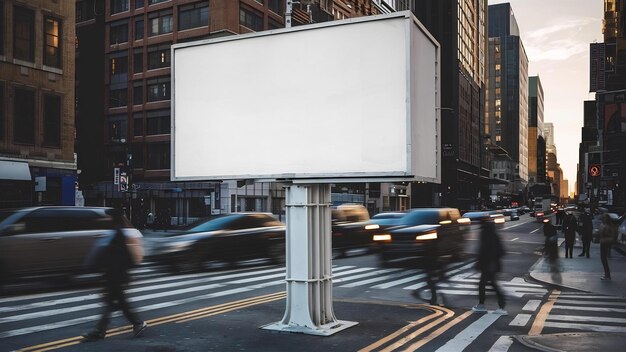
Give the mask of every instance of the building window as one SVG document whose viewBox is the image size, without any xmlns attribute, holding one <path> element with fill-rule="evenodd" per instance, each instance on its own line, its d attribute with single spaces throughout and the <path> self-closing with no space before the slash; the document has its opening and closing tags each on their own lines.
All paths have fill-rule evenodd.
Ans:
<svg viewBox="0 0 626 352">
<path fill-rule="evenodd" d="M 110 25 L 110 45 L 124 43 L 128 42 L 128 25 L 127 21 L 118 21 L 120 22 L 115 22 Z"/>
<path fill-rule="evenodd" d="M 138 8 L 143 8 L 144 6 L 144 0 L 135 0 L 135 6 L 136 10 Z"/>
<path fill-rule="evenodd" d="M 1 0 L 0 3 L 0 55 L 4 55 L 4 25 L 5 21 L 4 14 L 4 4 Z"/>
<path fill-rule="evenodd" d="M 148 47 L 148 69 L 155 69 L 167 67 L 170 67 L 170 62 L 171 56 L 170 52 L 171 44 L 161 45 Z"/>
<path fill-rule="evenodd" d="M 109 106 L 113 108 L 118 107 L 127 106 L 127 87 L 121 87 L 111 86 L 109 93 Z"/>
<path fill-rule="evenodd" d="M 119 52 L 109 54 L 110 72 L 110 83 L 113 84 L 126 82 L 128 79 L 128 56 L 126 51 Z"/>
<path fill-rule="evenodd" d="M 4 100 L 4 82 L 0 81 L 0 140 L 4 140 L 5 132 L 5 115 L 4 109 L 5 105 Z"/>
<path fill-rule="evenodd" d="M 170 143 L 155 143 L 153 144 L 148 144 L 147 149 L 148 160 L 147 161 L 147 169 L 151 169 L 155 170 L 162 169 L 170 169 Z"/>
<path fill-rule="evenodd" d="M 133 73 L 135 74 L 142 73 L 143 71 L 143 52 L 141 48 L 135 49 L 136 52 L 134 53 L 133 60 Z"/>
<path fill-rule="evenodd" d="M 34 11 L 15 6 L 13 9 L 14 10 L 13 41 L 13 53 L 15 58 L 17 59 L 34 62 L 35 38 L 35 15 Z"/>
<path fill-rule="evenodd" d="M 146 115 L 146 135 L 156 135 L 169 134 L 171 133 L 170 110 L 157 110 L 153 111 L 148 111 Z"/>
<path fill-rule="evenodd" d="M 144 23 L 143 18 L 135 21 L 135 37 L 134 35 L 135 40 L 139 40 L 144 38 Z"/>
<path fill-rule="evenodd" d="M 95 0 L 80 0 L 76 2 L 76 21 L 77 23 L 90 20 L 95 18 L 94 8 L 94 4 Z"/>
<path fill-rule="evenodd" d="M 200 27 L 208 25 L 208 3 L 204 2 L 205 3 L 197 3 L 179 7 L 178 30 L 183 30 Z"/>
<path fill-rule="evenodd" d="M 134 82 L 133 83 L 133 104 L 135 105 L 139 105 L 143 104 L 144 100 L 143 93 L 143 81 L 136 81 Z"/>
<path fill-rule="evenodd" d="M 143 126 L 143 117 L 142 113 L 137 113 L 133 115 L 133 136 L 143 136 L 144 129 Z"/>
<path fill-rule="evenodd" d="M 282 0 L 269 0 L 268 6 L 270 10 L 277 14 L 282 15 L 283 15 L 283 12 L 282 7 L 284 3 L 284 1 Z"/>
<path fill-rule="evenodd" d="M 159 3 L 167 1 L 170 1 L 168 0 L 149 0 L 149 3 L 150 5 Z"/>
<path fill-rule="evenodd" d="M 157 35 L 164 34 L 172 32 L 172 9 L 163 11 L 150 13 L 148 16 L 148 35 L 149 37 Z"/>
<path fill-rule="evenodd" d="M 147 81 L 147 101 L 150 102 L 166 100 L 170 100 L 170 77 L 168 76 L 152 79 Z"/>
<path fill-rule="evenodd" d="M 108 118 L 108 124 L 109 140 L 116 140 L 127 139 L 127 135 L 128 123 L 126 115 L 113 115 Z"/>
<path fill-rule="evenodd" d="M 122 12 L 128 11 L 129 9 L 129 0 L 111 0 L 111 15 Z"/>
<path fill-rule="evenodd" d="M 14 94 L 14 142 L 20 144 L 27 144 L 34 145 L 35 139 L 35 92 L 31 90 L 16 88 Z"/>
<path fill-rule="evenodd" d="M 263 31 L 263 20 L 262 16 L 256 13 L 246 9 L 240 7 L 240 24 L 252 30 L 257 31 Z"/>
<path fill-rule="evenodd" d="M 44 65 L 59 68 L 61 67 L 61 21 L 50 17 L 45 17 L 44 24 L 45 22 L 44 31 L 45 43 L 43 60 L 44 58 Z"/>
<path fill-rule="evenodd" d="M 61 97 L 56 95 L 46 94 L 44 96 L 44 117 L 43 146 L 50 147 L 60 147 L 61 133 Z"/>
</svg>

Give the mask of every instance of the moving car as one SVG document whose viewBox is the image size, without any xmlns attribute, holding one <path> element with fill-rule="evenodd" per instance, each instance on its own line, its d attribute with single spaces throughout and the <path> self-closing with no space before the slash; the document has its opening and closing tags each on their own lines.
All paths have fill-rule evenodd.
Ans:
<svg viewBox="0 0 626 352">
<path fill-rule="evenodd" d="M 117 210 L 110 208 L 88 207 L 60 207 L 49 206 L 0 211 L 0 280 L 29 276 L 53 274 L 70 275 L 84 273 L 86 258 L 97 242 L 113 236 L 118 228 L 126 235 L 131 254 L 142 257 L 142 235 L 124 216 L 115 216 Z M 138 262 L 140 258 L 135 257 L 133 261 Z"/>
<path fill-rule="evenodd" d="M 345 256 L 348 249 L 359 248 L 364 248 L 371 250 L 373 246 L 372 236 L 374 232 L 379 229 L 379 225 L 371 222 L 368 211 L 363 205 L 357 204 L 343 204 L 331 208 L 332 216 L 332 242 L 333 252 L 340 256 Z"/>
<path fill-rule="evenodd" d="M 193 224 L 187 229 L 178 233 L 173 233 L 155 243 L 153 260 L 168 264 L 177 271 L 198 270 L 202 269 L 206 261 L 222 261 L 232 265 L 240 260 L 249 259 L 268 258 L 272 263 L 281 264 L 285 261 L 285 225 L 268 213 L 250 212 L 234 213 L 209 219 L 205 219 Z"/>
<path fill-rule="evenodd" d="M 463 217 L 469 219 L 472 224 L 476 224 L 480 223 L 481 219 L 482 219 L 488 216 L 493 219 L 495 224 L 501 224 L 505 223 L 505 218 L 501 211 L 495 210 L 485 210 L 487 211 L 468 212 L 463 214 Z"/>
<path fill-rule="evenodd" d="M 461 258 L 464 245 L 464 235 L 470 222 L 467 218 L 461 217 L 458 208 L 420 208 L 408 210 L 403 216 L 398 218 L 395 226 L 390 226 L 375 235 L 373 239 L 378 245 L 380 259 L 384 265 L 395 259 L 408 259 L 418 257 L 440 257 L 445 256 L 450 257 L 454 260 Z"/>
</svg>

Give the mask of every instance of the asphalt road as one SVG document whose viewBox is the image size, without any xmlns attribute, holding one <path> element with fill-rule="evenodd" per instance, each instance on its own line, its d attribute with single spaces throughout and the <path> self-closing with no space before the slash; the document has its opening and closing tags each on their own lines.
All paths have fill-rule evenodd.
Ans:
<svg viewBox="0 0 626 352">
<path fill-rule="evenodd" d="M 571 324 L 589 324 L 575 331 L 609 331 L 626 329 L 626 300 L 603 297 L 605 305 L 599 309 L 595 296 L 572 290 L 561 290 L 558 300 L 553 299 L 554 288 L 530 280 L 528 272 L 540 257 L 543 244 L 542 225 L 524 214 L 520 220 L 500 225 L 499 232 L 507 253 L 503 261 L 503 271 L 498 278 L 507 295 L 507 316 L 473 313 L 470 308 L 478 302 L 477 289 L 479 274 L 475 272 L 473 254 L 478 244 L 478 228 L 473 229 L 468 237 L 466 260 L 446 267 L 447 280 L 438 284 L 443 306 L 428 306 L 425 302 L 415 291 L 426 288 L 424 271 L 411 265 L 381 267 L 375 255 L 353 250 L 348 257 L 333 260 L 333 293 L 335 314 L 339 320 L 358 321 L 359 325 L 326 338 L 306 335 L 269 332 L 258 327 L 282 319 L 285 303 L 284 267 L 272 266 L 262 262 L 245 262 L 234 268 L 214 266 L 201 273 L 173 275 L 164 267 L 148 263 L 134 270 L 134 280 L 128 291 L 133 306 L 150 325 L 142 338 L 128 338 L 127 322 L 120 316 L 112 319 L 108 336 L 104 341 L 80 344 L 78 336 L 94 326 L 101 308 L 99 289 L 84 279 L 72 282 L 34 281 L 9 287 L 8 295 L 0 297 L 0 351 L 25 350 L 97 351 L 124 350 L 161 351 L 354 351 L 403 350 L 438 351 L 532 351 L 510 336 L 572 331 Z M 486 304 L 489 311 L 497 308 L 494 295 L 489 295 Z"/>
</svg>

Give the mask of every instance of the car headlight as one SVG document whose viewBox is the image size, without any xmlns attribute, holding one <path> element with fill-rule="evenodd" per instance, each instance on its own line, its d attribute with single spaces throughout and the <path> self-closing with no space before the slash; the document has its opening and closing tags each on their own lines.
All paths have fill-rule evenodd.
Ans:
<svg viewBox="0 0 626 352">
<path fill-rule="evenodd" d="M 365 226 L 365 229 L 368 230 L 375 230 L 380 228 L 381 227 L 377 224 L 369 224 Z"/>
<path fill-rule="evenodd" d="M 505 219 L 503 217 L 499 217 L 494 219 L 494 223 L 497 224 L 505 223 Z"/>
<path fill-rule="evenodd" d="M 459 218 L 458 220 L 457 218 L 457 223 L 462 224 L 467 224 L 471 223 L 471 220 L 468 218 Z"/>
<path fill-rule="evenodd" d="M 415 239 L 418 240 L 435 240 L 439 237 L 438 236 L 436 231 L 432 231 L 421 235 L 417 235 Z"/>
<path fill-rule="evenodd" d="M 379 235 L 374 235 L 373 238 L 374 241 L 391 241 L 392 238 L 390 234 L 381 234 Z"/>
<path fill-rule="evenodd" d="M 176 242 L 168 243 L 165 247 L 165 251 L 168 252 L 177 252 L 186 250 L 195 242 L 193 241 L 180 241 Z"/>
</svg>

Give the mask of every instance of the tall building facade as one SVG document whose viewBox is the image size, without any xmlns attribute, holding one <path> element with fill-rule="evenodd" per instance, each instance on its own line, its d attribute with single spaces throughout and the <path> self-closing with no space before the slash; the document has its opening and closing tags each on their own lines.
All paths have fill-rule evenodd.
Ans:
<svg viewBox="0 0 626 352">
<path fill-rule="evenodd" d="M 529 78 L 529 85 L 528 98 L 529 103 L 528 110 L 529 114 L 528 121 L 528 166 L 529 184 L 541 183 L 545 183 L 545 142 L 538 141 L 544 138 L 543 134 L 544 114 L 544 99 L 543 88 L 539 76 L 533 76 Z M 538 148 L 542 145 L 543 149 Z"/>
<path fill-rule="evenodd" d="M 440 111 L 442 126 L 447 126 L 442 131 L 442 185 L 422 184 L 412 185 L 412 206 L 435 205 L 447 205 L 465 209 L 479 208 L 487 197 L 489 180 L 488 166 L 484 162 L 484 122 L 487 57 L 487 0 L 426 0 L 413 2 L 413 12 L 441 45 L 441 106 Z"/>
<path fill-rule="evenodd" d="M 75 205 L 76 164 L 74 153 L 74 3 L 67 1 L 44 0 L 18 1 L 14 0 L 0 1 L 0 207 L 18 207 L 36 204 Z"/>
<path fill-rule="evenodd" d="M 515 193 L 523 191 L 529 180 L 529 150 L 528 91 L 528 59 L 520 35 L 518 26 L 511 6 L 507 3 L 489 6 L 489 60 L 490 64 L 489 85 L 489 100 L 490 104 L 487 112 L 492 141 L 507 151 L 512 160 L 517 163 L 512 179 Z"/>
</svg>

